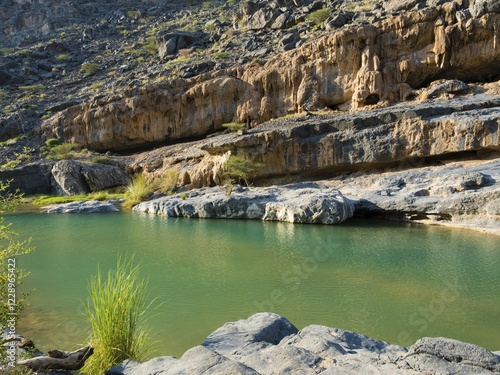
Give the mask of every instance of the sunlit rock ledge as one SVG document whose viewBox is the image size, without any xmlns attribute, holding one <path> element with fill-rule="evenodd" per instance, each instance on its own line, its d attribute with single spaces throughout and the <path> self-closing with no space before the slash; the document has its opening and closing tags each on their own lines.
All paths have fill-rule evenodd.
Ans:
<svg viewBox="0 0 500 375">
<path fill-rule="evenodd" d="M 174 217 L 215 218 L 255 219 L 267 221 L 282 221 L 294 223 L 309 223 L 332 224 L 340 223 L 353 216 L 354 212 L 354 206 L 350 200 L 344 197 L 339 190 L 330 188 L 321 188 L 313 183 L 299 183 L 285 186 L 259 187 L 246 188 L 241 186 L 204 188 L 170 196 L 163 197 L 138 204 L 133 210 L 139 212 L 144 212 Z"/>
<path fill-rule="evenodd" d="M 227 323 L 209 335 L 202 344 L 189 350 L 179 359 L 168 356 L 155 358 L 142 364 L 127 360 L 107 371 L 105 375 L 192 374 L 321 374 L 326 375 L 345 374 L 500 374 L 500 352 L 494 353 L 475 345 L 445 338 L 422 338 L 408 348 L 377 340 L 355 332 L 318 325 L 311 325 L 299 330 L 285 318 L 273 313 L 265 312 L 256 314 L 246 319 Z"/>
</svg>

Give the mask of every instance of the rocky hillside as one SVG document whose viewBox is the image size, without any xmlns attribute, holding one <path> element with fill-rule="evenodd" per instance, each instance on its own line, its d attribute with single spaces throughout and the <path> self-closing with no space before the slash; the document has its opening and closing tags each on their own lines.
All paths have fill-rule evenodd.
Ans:
<svg viewBox="0 0 500 375">
<path fill-rule="evenodd" d="M 14 186 L 29 193 L 72 193 L 99 190 L 122 184 L 128 179 L 122 174 L 144 173 L 149 180 L 159 179 L 172 169 L 178 172 L 177 189 L 190 189 L 222 184 L 225 165 L 231 154 L 261 164 L 252 183 L 262 185 L 320 178 L 326 186 L 349 190 L 359 215 L 373 214 L 413 220 L 435 219 L 449 224 L 464 223 L 469 216 L 482 217 L 477 227 L 495 229 L 500 221 L 498 171 L 500 100 L 500 48 L 498 44 L 500 25 L 500 4 L 495 0 L 316 1 L 306 0 L 204 1 L 84 2 L 74 3 L 45 0 L 38 3 L 10 0 L 0 6 L 1 59 L 0 66 L 0 179 L 14 179 Z M 450 183 L 439 189 L 432 186 L 436 171 L 420 169 L 443 166 L 442 175 L 450 174 Z M 368 181 L 384 180 L 386 171 L 398 182 L 377 190 L 376 186 L 363 196 Z M 54 154 L 44 141 L 62 142 L 69 152 Z M 469 175 L 449 163 L 459 160 L 468 163 Z M 228 123 L 241 124 L 241 135 L 225 129 Z M 71 163 L 55 162 L 70 157 L 81 159 Z M 79 184 L 67 188 L 66 176 Z M 431 175 L 426 183 L 418 176 Z"/>
</svg>

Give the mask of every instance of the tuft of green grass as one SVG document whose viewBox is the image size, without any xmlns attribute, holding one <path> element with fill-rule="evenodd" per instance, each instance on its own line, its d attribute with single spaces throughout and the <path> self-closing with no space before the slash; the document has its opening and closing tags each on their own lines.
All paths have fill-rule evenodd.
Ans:
<svg viewBox="0 0 500 375">
<path fill-rule="evenodd" d="M 136 10 L 128 10 L 127 13 L 128 17 L 133 19 L 137 19 L 140 15 L 140 12 Z"/>
<path fill-rule="evenodd" d="M 92 163 L 104 164 L 108 164 L 110 161 L 109 157 L 106 155 L 100 155 L 92 158 Z"/>
<path fill-rule="evenodd" d="M 144 328 L 147 315 L 147 311 L 151 306 L 146 304 L 148 281 L 140 277 L 140 264 L 136 264 L 134 256 L 128 260 L 118 259 L 115 270 L 110 270 L 105 276 L 99 267 L 97 273 L 90 281 L 88 287 L 90 299 L 86 306 L 86 314 L 91 326 L 90 342 L 95 352 L 86 362 L 82 372 L 89 374 L 102 374 L 111 367 L 127 359 L 138 361 L 143 361 L 150 345 L 150 331 Z"/>
<path fill-rule="evenodd" d="M 48 147 L 52 147 L 56 146 L 61 145 L 61 141 L 58 141 L 60 140 L 53 138 L 51 138 L 45 141 L 45 145 Z"/>
<path fill-rule="evenodd" d="M 225 59 L 229 57 L 229 53 L 227 52 L 216 52 L 214 55 L 216 59 Z"/>
<path fill-rule="evenodd" d="M 312 21 L 315 25 L 320 26 L 327 19 L 331 16 L 331 10 L 327 8 L 323 8 L 313 12 L 308 15 L 307 15 L 306 19 Z"/>
<path fill-rule="evenodd" d="M 126 200 L 123 206 L 127 208 L 130 208 L 139 203 L 145 200 L 150 197 L 151 191 L 151 187 L 147 183 L 145 177 L 141 174 L 134 177 L 127 187 L 125 195 Z"/>
<path fill-rule="evenodd" d="M 95 73 L 99 68 L 99 64 L 90 62 L 86 62 L 82 63 L 80 71 L 83 73 L 85 77 L 95 74 Z"/>
<path fill-rule="evenodd" d="M 55 204 L 60 204 L 81 201 L 96 200 L 100 201 L 104 201 L 114 199 L 124 199 L 125 195 L 122 193 L 113 193 L 106 191 L 93 192 L 93 193 L 68 196 L 52 196 L 44 195 L 34 198 L 26 198 L 35 205 L 44 206 Z"/>
<path fill-rule="evenodd" d="M 48 152 L 47 159 L 52 160 L 62 160 L 73 159 L 77 155 L 77 151 L 80 149 L 80 145 L 69 143 L 60 143 L 59 145 L 55 144 L 53 146 L 49 146 L 49 150 Z"/>
<path fill-rule="evenodd" d="M 245 128 L 245 124 L 244 123 L 240 123 L 233 122 L 229 123 L 222 124 L 222 127 L 224 127 L 234 132 L 237 132 L 242 130 Z"/>
<path fill-rule="evenodd" d="M 70 61 L 72 58 L 70 54 L 60 54 L 54 58 L 58 61 Z"/>
<path fill-rule="evenodd" d="M 174 168 L 165 171 L 164 176 L 157 178 L 153 180 L 150 187 L 152 191 L 167 194 L 171 192 L 176 186 L 179 174 L 178 170 Z"/>
</svg>

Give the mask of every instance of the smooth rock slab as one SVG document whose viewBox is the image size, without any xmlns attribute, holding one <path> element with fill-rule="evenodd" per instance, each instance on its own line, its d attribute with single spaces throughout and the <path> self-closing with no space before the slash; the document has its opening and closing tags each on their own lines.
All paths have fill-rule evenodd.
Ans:
<svg viewBox="0 0 500 375">
<path fill-rule="evenodd" d="M 338 189 L 320 188 L 314 184 L 294 184 L 280 187 L 250 188 L 235 186 L 229 196 L 227 187 L 204 188 L 186 193 L 185 196 L 179 194 L 141 203 L 133 208 L 134 211 L 151 213 L 174 217 L 216 218 L 257 219 L 267 221 L 282 221 L 294 223 L 310 223 L 333 224 L 340 223 L 353 216 L 354 212 L 354 206 Z"/>
<path fill-rule="evenodd" d="M 93 200 L 88 201 L 83 201 L 73 202 L 48 206 L 44 211 L 46 213 L 92 213 L 115 212 L 119 212 L 119 210 L 116 206 L 109 202 L 104 202 Z"/>
<path fill-rule="evenodd" d="M 478 346 L 444 338 L 422 338 L 408 349 L 369 337 L 355 332 L 318 325 L 310 325 L 299 331 L 285 318 L 274 313 L 264 312 L 236 322 L 226 323 L 211 334 L 202 344 L 189 350 L 178 360 L 172 357 L 160 357 L 141 364 L 130 361 L 125 361 L 109 370 L 105 375 L 202 374 L 260 374 L 264 375 L 279 374 L 321 374 L 325 375 L 350 374 L 378 374 L 382 375 L 397 374 L 500 374 L 500 356 Z"/>
</svg>

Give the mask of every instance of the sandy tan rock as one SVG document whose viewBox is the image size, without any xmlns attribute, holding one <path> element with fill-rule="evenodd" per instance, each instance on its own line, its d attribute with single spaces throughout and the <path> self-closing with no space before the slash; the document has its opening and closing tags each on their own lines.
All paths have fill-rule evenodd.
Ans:
<svg viewBox="0 0 500 375">
<path fill-rule="evenodd" d="M 341 105 L 355 109 L 374 104 L 381 105 L 406 99 L 412 90 L 438 78 L 456 78 L 466 80 L 480 80 L 498 69 L 500 50 L 497 46 L 500 13 L 484 13 L 478 18 L 466 18 L 459 12 L 465 10 L 466 0 L 459 0 L 434 8 L 428 8 L 391 17 L 372 24 L 353 24 L 324 37 L 272 58 L 263 67 L 256 63 L 205 74 L 192 79 L 179 79 L 167 84 L 144 87 L 111 97 L 102 98 L 66 109 L 45 122 L 42 127 L 45 138 L 57 137 L 67 141 L 75 142 L 95 150 L 116 150 L 203 135 L 222 129 L 222 123 L 252 119 L 254 124 L 291 113 Z"/>
</svg>

